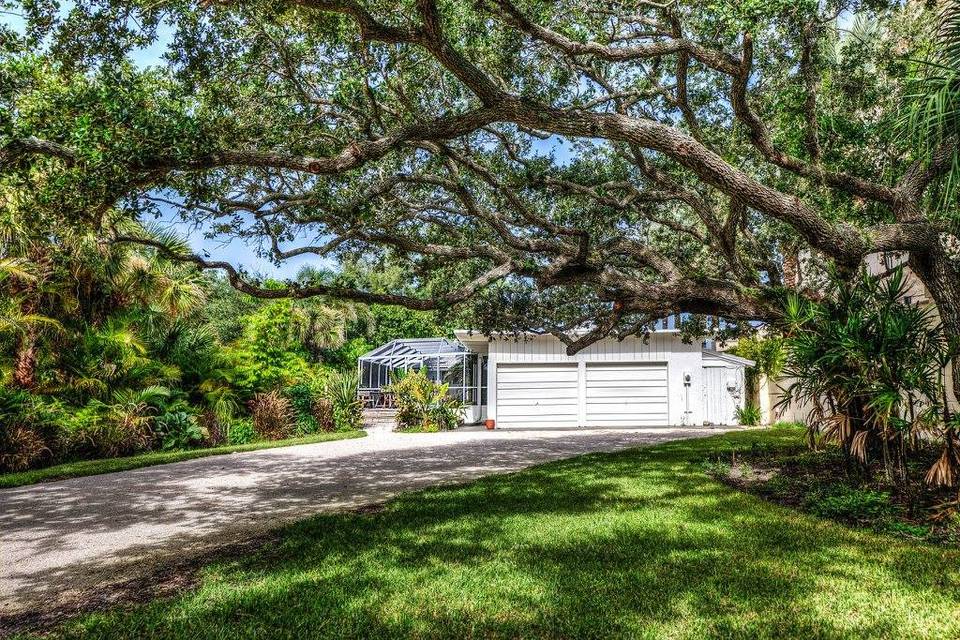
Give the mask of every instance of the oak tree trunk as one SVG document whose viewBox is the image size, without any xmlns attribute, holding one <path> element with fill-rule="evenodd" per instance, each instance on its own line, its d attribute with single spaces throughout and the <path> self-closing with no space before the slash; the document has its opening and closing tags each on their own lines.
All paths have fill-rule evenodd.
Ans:
<svg viewBox="0 0 960 640">
<path fill-rule="evenodd" d="M 960 269 L 941 242 L 924 254 L 911 254 L 909 265 L 920 280 L 925 286 L 936 305 L 945 336 L 956 345 L 960 345 Z M 960 400 L 960 358 L 954 357 L 951 362 L 952 386 L 953 402 Z"/>
</svg>

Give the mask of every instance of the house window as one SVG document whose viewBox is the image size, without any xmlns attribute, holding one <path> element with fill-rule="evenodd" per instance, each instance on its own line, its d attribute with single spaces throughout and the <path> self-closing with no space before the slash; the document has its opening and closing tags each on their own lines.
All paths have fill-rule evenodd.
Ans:
<svg viewBox="0 0 960 640">
<path fill-rule="evenodd" d="M 911 296 L 905 296 L 904 299 L 905 304 L 909 305 L 913 305 L 913 297 Z"/>
</svg>

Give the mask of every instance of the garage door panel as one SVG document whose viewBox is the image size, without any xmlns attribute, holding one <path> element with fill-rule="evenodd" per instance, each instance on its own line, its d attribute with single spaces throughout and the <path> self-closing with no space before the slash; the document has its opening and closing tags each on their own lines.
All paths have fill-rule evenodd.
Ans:
<svg viewBox="0 0 960 640">
<path fill-rule="evenodd" d="M 535 382 L 538 389 L 565 389 L 574 388 L 578 385 L 576 380 L 570 381 L 556 382 L 542 381 Z M 498 377 L 498 388 L 505 389 L 530 389 L 531 381 L 522 382 L 518 381 L 510 382 L 500 382 Z"/>
<path fill-rule="evenodd" d="M 568 415 L 572 414 L 576 419 L 577 404 L 575 401 L 572 405 L 566 404 L 548 404 L 534 405 L 530 404 L 524 405 L 503 405 L 503 412 L 498 411 L 498 413 L 504 413 L 514 416 L 533 416 L 542 414 L 547 415 Z"/>
<path fill-rule="evenodd" d="M 657 380 L 636 380 L 620 378 L 615 380 L 604 380 L 600 381 L 594 380 L 588 380 L 588 384 L 595 389 L 623 387 L 636 388 L 648 388 L 661 389 L 667 381 L 665 379 Z"/>
<path fill-rule="evenodd" d="M 552 401 L 562 401 L 570 399 L 569 388 L 541 388 L 536 391 L 539 399 Z M 501 403 L 510 400 L 528 400 L 530 393 L 529 388 L 500 388 L 498 392 L 498 398 Z"/>
<path fill-rule="evenodd" d="M 638 427 L 662 427 L 666 425 L 666 416 L 655 416 L 653 417 L 638 418 L 615 420 L 605 420 L 602 425 L 598 424 L 597 427 L 601 426 L 610 428 L 625 427 L 637 428 Z"/>
<path fill-rule="evenodd" d="M 646 404 L 608 405 L 592 406 L 590 409 L 590 415 L 595 417 L 600 416 L 612 417 L 622 413 L 626 419 L 631 419 L 654 415 L 659 416 L 667 414 L 667 406 L 662 403 L 657 404 Z"/>
<path fill-rule="evenodd" d="M 667 369 L 663 364 L 628 363 L 606 364 L 588 364 L 586 368 L 586 422 L 588 426 L 653 426 L 664 425 L 669 422 Z"/>
<path fill-rule="evenodd" d="M 599 401 L 604 398 L 645 397 L 663 398 L 663 385 L 654 387 L 634 387 L 626 386 L 591 388 L 590 393 L 591 398 Z"/>
<path fill-rule="evenodd" d="M 512 383 L 523 384 L 528 384 L 532 376 L 535 376 L 537 383 L 572 384 L 577 384 L 577 370 L 574 366 L 569 370 L 543 369 L 526 367 L 516 370 L 504 367 L 502 371 L 498 372 L 498 383 L 502 382 L 506 384 Z"/>
<path fill-rule="evenodd" d="M 579 410 L 578 389 L 580 384 L 577 365 L 558 365 L 500 364 L 497 369 L 497 426 L 503 428 L 520 427 L 547 428 L 569 428 L 577 426 Z"/>
<path fill-rule="evenodd" d="M 666 381 L 666 371 L 662 368 L 659 369 L 645 365 L 643 368 L 636 368 L 630 369 L 622 367 L 610 368 L 595 365 L 594 368 L 587 366 L 587 381 L 593 383 L 601 383 L 610 381 L 617 382 L 628 378 L 632 381 L 636 382 L 649 381 Z"/>
</svg>

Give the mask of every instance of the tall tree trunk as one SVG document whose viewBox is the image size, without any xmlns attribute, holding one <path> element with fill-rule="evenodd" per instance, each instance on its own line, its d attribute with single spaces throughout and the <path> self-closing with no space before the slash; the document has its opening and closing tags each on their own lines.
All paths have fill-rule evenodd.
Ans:
<svg viewBox="0 0 960 640">
<path fill-rule="evenodd" d="M 960 261 L 953 260 L 942 242 L 925 254 L 920 255 L 910 254 L 909 266 L 925 286 L 936 305 L 946 338 L 954 342 L 954 346 L 960 346 Z M 952 388 L 952 402 L 960 401 L 960 357 L 955 357 L 951 360 Z"/>
<path fill-rule="evenodd" d="M 15 354 L 13 373 L 13 381 L 16 386 L 22 389 L 32 389 L 36 384 L 37 350 L 37 331 L 32 327 L 28 327 L 25 333 L 18 339 Z"/>
</svg>

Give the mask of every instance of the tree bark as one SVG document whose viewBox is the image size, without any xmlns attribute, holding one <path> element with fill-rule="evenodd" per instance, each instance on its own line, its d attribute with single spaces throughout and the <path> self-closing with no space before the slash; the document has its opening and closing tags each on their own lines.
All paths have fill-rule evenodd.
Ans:
<svg viewBox="0 0 960 640">
<path fill-rule="evenodd" d="M 912 253 L 908 264 L 927 289 L 937 308 L 946 338 L 953 342 L 954 347 L 960 346 L 960 270 L 941 240 L 924 253 Z M 960 401 L 960 358 L 954 357 L 951 361 L 952 385 L 953 403 Z"/>
<path fill-rule="evenodd" d="M 19 388 L 28 390 L 34 388 L 36 384 L 37 350 L 37 331 L 30 326 L 17 342 L 13 372 L 13 383 Z"/>
</svg>

